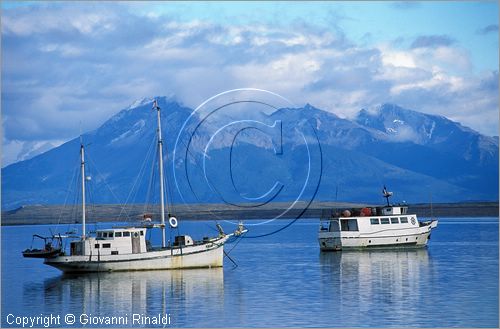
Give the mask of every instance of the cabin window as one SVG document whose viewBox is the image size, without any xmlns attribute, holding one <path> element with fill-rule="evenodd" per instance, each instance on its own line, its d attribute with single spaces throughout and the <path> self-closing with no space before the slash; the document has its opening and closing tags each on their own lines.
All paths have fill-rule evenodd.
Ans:
<svg viewBox="0 0 500 329">
<path fill-rule="evenodd" d="M 392 218 L 390 218 L 391 225 L 392 224 L 397 224 L 399 223 L 399 219 L 396 217 Z"/>
<path fill-rule="evenodd" d="M 330 224 L 329 231 L 332 232 L 338 232 L 340 231 L 339 226 L 339 224 L 337 220 L 333 220 L 335 221 L 331 221 Z"/>
<path fill-rule="evenodd" d="M 323 231 L 329 231 L 330 223 L 328 222 L 320 222 L 320 230 Z M 202 238 L 205 240 L 205 238 L 207 239 L 207 242 L 209 238 L 207 237 L 206 237 Z"/>
<path fill-rule="evenodd" d="M 104 245 L 103 243 L 103 248 L 111 248 L 111 244 L 109 243 L 105 243 Z"/>
<path fill-rule="evenodd" d="M 108 232 L 108 236 L 109 238 L 113 238 L 113 232 Z"/>
<path fill-rule="evenodd" d="M 371 218 L 370 221 L 372 225 L 376 225 L 379 224 L 379 219 L 377 218 Z"/>
<path fill-rule="evenodd" d="M 99 249 L 100 245 L 99 244 L 95 244 L 95 248 L 98 249 Z"/>
<path fill-rule="evenodd" d="M 115 237 L 122 237 L 122 232 L 115 232 Z"/>
<path fill-rule="evenodd" d="M 126 237 L 130 236 L 130 232 L 123 232 L 123 236 Z"/>
<path fill-rule="evenodd" d="M 140 233 L 141 237 L 142 236 L 144 235 L 144 231 L 141 230 Z"/>
<path fill-rule="evenodd" d="M 134 232 L 133 236 L 137 238 L 139 236 L 138 232 Z"/>
<path fill-rule="evenodd" d="M 400 222 L 403 223 L 408 223 L 408 218 L 406 217 L 400 217 Z"/>
<path fill-rule="evenodd" d="M 111 251 L 111 255 L 118 255 L 118 251 Z"/>
<path fill-rule="evenodd" d="M 348 219 L 344 220 L 341 220 L 341 230 L 344 231 L 358 231 L 357 219 Z"/>
<path fill-rule="evenodd" d="M 97 235 L 98 238 L 101 238 L 102 237 L 102 233 L 100 232 L 98 232 Z"/>
<path fill-rule="evenodd" d="M 381 218 L 381 224 L 389 224 L 389 218 Z"/>
</svg>

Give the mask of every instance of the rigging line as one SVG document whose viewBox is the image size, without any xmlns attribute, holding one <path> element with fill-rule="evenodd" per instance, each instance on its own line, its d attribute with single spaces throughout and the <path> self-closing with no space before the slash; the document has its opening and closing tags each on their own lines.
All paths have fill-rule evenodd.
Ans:
<svg viewBox="0 0 500 329">
<path fill-rule="evenodd" d="M 201 166 L 198 162 L 195 155 L 190 151 L 188 145 L 187 147 L 186 142 L 181 139 L 178 140 L 185 146 L 187 151 L 186 153 L 189 153 L 191 156 L 195 165 L 203 172 L 204 172 L 203 168 Z M 188 179 L 188 184 L 190 187 L 196 199 L 199 201 L 199 199 L 191 185 L 191 184 Z M 217 218 L 222 220 L 222 218 L 219 218 L 219 216 L 211 211 L 209 208 L 208 210 L 213 217 Z M 221 193 L 216 189 L 214 184 L 211 184 L 213 188 L 214 189 L 215 189 L 218 195 L 221 196 Z M 210 178 L 206 176 L 207 180 L 210 180 Z"/>
<path fill-rule="evenodd" d="M 73 224 L 78 223 L 78 214 L 80 209 L 81 209 L 78 205 L 80 199 L 80 195 L 79 191 L 81 190 L 81 172 L 82 171 L 78 170 L 77 177 L 76 187 L 74 195 L 74 199 L 72 204 L 71 213 L 71 220 Z"/>
<path fill-rule="evenodd" d="M 171 184 L 169 184 L 170 178 L 171 178 L 168 172 L 167 170 L 165 177 L 165 182 L 167 189 L 167 202 L 170 214 L 176 214 L 175 206 L 174 202 L 173 189 Z M 168 156 L 167 159 L 168 161 Z M 168 180 L 167 178 L 168 175 Z"/>
<path fill-rule="evenodd" d="M 167 179 L 168 173 L 164 176 L 164 181 L 165 185 L 167 188 L 167 210 L 169 214 L 175 215 L 176 213 L 175 205 L 173 197 L 173 190 L 171 184 L 169 184 L 169 179 Z"/>
<path fill-rule="evenodd" d="M 99 226 L 99 222 L 96 217 L 97 209 L 95 194 L 95 189 L 94 185 L 90 179 L 89 181 L 86 186 L 87 186 L 86 190 L 88 194 L 89 205 L 90 207 L 88 214 L 89 214 L 88 219 L 90 219 L 91 215 L 93 216 L 94 224 L 94 231 L 96 231 L 97 230 Z M 91 223 L 89 221 L 89 227 Z M 92 175 L 89 176 L 92 177 Z"/>
<path fill-rule="evenodd" d="M 189 153 L 193 159 L 194 164 L 203 172 L 205 171 L 197 161 L 195 155 L 190 151 L 185 142 L 181 139 L 178 140 L 185 146 L 187 151 L 186 153 Z M 223 218 L 219 216 L 215 213 L 208 209 L 208 210 L 212 216 L 216 218 L 215 221 L 218 222 L 218 220 L 226 221 L 228 221 Z M 222 193 L 216 188 L 215 184 L 211 183 L 211 189 L 213 190 L 224 200 L 222 197 Z M 209 177 L 205 176 L 208 181 L 212 181 Z M 193 189 L 191 189 L 195 195 L 195 197 L 199 200 L 195 193 Z M 188 181 L 188 185 L 191 186 L 191 185 Z"/>
<path fill-rule="evenodd" d="M 170 218 L 170 216 L 175 214 L 175 211 L 173 205 L 173 200 L 170 200 L 169 202 L 169 193 L 167 193 L 166 202 L 167 200 L 167 214 Z M 168 187 L 166 188 L 169 189 L 169 186 L 168 181 L 166 177 L 168 175 L 164 175 L 163 179 L 164 181 L 164 185 Z M 179 226 L 176 227 L 177 233 L 179 235 L 181 235 Z M 172 227 L 170 227 L 170 231 L 173 231 Z"/>
<path fill-rule="evenodd" d="M 225 250 L 223 250 L 225 256 L 234 264 L 234 268 L 238 267 L 237 263 L 233 260 Z"/>
<path fill-rule="evenodd" d="M 66 193 L 63 205 L 63 207 L 61 207 L 58 217 L 58 221 L 56 226 L 59 226 L 62 218 L 62 214 L 67 204 L 68 198 L 71 192 L 71 187 L 73 186 L 76 175 L 78 168 L 79 167 L 75 166 L 73 172 L 73 173 L 69 182 L 69 184 L 66 190 Z"/>
<path fill-rule="evenodd" d="M 131 198 L 137 184 L 144 174 L 147 161 L 147 160 L 150 156 L 151 151 L 153 143 L 152 142 L 148 148 L 148 149 L 141 165 L 138 173 L 124 203 L 123 204 L 119 201 L 121 208 L 118 218 L 120 219 L 123 213 L 125 212 L 125 215 L 128 220 L 130 220 L 130 214 L 128 210 L 127 211 L 125 206 L 126 206 Z M 139 188 L 137 188 L 134 197 L 136 197 Z"/>
<path fill-rule="evenodd" d="M 144 158 L 140 170 L 137 175 L 133 185 L 128 195 L 122 208 L 122 211 L 128 203 L 132 200 L 133 200 L 137 201 L 138 199 L 137 195 L 138 195 L 141 187 L 141 183 L 140 182 L 144 181 L 144 177 L 146 173 L 146 169 L 147 165 L 146 165 L 151 157 L 153 152 L 152 153 L 154 143 L 150 144 L 150 145 L 145 157 Z"/>
<path fill-rule="evenodd" d="M 156 173 L 155 168 L 157 156 L 157 152 L 151 155 L 153 158 L 151 162 L 150 176 L 149 178 L 147 190 L 146 197 L 143 209 L 144 214 L 145 213 L 150 212 L 150 208 L 152 213 L 153 212 L 152 207 L 148 207 L 148 206 L 151 202 L 151 204 L 156 200 L 153 200 L 152 196 L 152 192 L 156 187 L 156 183 L 155 185 L 156 179 Z"/>
<path fill-rule="evenodd" d="M 119 199 L 113 191 L 107 182 L 104 175 L 101 173 L 93 160 L 92 156 L 90 156 L 90 153 L 86 153 L 86 156 L 87 160 L 93 167 L 97 172 L 97 173 L 100 177 L 104 183 L 105 185 L 111 193 L 111 194 L 115 199 L 118 203 L 119 201 Z"/>
<path fill-rule="evenodd" d="M 242 241 L 242 236 L 236 238 L 238 239 L 236 240 L 234 246 L 226 253 L 230 254 L 235 247 Z"/>
<path fill-rule="evenodd" d="M 165 193 L 166 193 L 167 213 L 171 214 L 175 213 L 174 209 L 173 208 L 173 200 L 171 192 L 171 188 L 170 184 L 168 184 L 169 179 L 167 179 L 168 174 L 168 170 L 166 171 L 164 177 L 163 175 L 164 185 L 167 187 Z M 165 162 L 167 165 L 166 167 L 168 168 L 169 159 L 168 152 L 167 144 L 162 142 L 160 146 L 165 151 L 164 154 Z"/>
</svg>

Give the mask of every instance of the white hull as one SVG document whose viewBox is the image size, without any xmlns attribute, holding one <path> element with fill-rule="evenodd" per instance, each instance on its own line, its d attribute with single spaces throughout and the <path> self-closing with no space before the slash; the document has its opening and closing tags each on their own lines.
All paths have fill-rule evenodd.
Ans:
<svg viewBox="0 0 500 329">
<path fill-rule="evenodd" d="M 430 227 L 428 231 L 422 232 L 407 233 L 399 232 L 400 234 L 383 235 L 383 233 L 375 235 L 371 235 L 347 236 L 341 237 L 326 233 L 320 234 L 319 241 L 321 251 L 334 251 L 346 249 L 398 248 L 417 248 L 426 246 L 430 235 Z"/>
<path fill-rule="evenodd" d="M 321 223 L 318 238 L 321 251 L 337 251 L 347 249 L 397 248 L 412 248 L 425 247 L 430 239 L 431 230 L 437 226 L 438 221 L 434 220 L 423 222 L 418 221 L 415 214 L 406 214 L 406 208 L 402 208 L 403 212 L 398 211 L 402 207 L 385 207 L 384 211 L 391 212 L 387 215 L 354 216 L 348 217 L 335 217 Z"/>
<path fill-rule="evenodd" d="M 77 272 L 99 272 L 122 271 L 160 270 L 223 267 L 223 246 L 229 236 L 224 236 L 216 241 L 179 248 L 169 248 L 132 254 L 110 255 L 103 255 L 61 256 L 46 259 L 45 264 L 55 267 L 64 272 L 72 273 Z"/>
</svg>

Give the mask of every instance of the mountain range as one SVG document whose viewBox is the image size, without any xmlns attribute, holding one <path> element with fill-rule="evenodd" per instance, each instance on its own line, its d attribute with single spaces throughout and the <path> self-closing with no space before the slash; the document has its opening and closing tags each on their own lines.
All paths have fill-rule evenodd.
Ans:
<svg viewBox="0 0 500 329">
<path fill-rule="evenodd" d="M 498 138 L 485 136 L 445 117 L 426 114 L 402 108 L 392 104 L 385 104 L 370 110 L 362 109 L 353 120 L 346 119 L 308 104 L 300 108 L 280 108 L 269 113 L 258 111 L 250 113 L 212 112 L 202 116 L 171 98 L 158 96 L 157 101 L 162 110 L 162 133 L 164 137 L 167 190 L 168 199 L 173 203 L 248 202 L 284 201 L 314 198 L 314 200 L 383 203 L 381 191 L 384 185 L 394 192 L 394 201 L 413 203 L 420 202 L 442 202 L 498 200 Z M 2 169 L 2 208 L 6 210 L 29 204 L 58 204 L 78 202 L 79 149 L 81 140 L 86 147 L 86 160 L 90 201 L 96 203 L 132 203 L 157 202 L 151 191 L 157 190 L 157 171 L 153 161 L 156 154 L 156 113 L 152 109 L 152 99 L 142 99 L 115 115 L 98 128 L 30 159 L 12 164 Z"/>
</svg>

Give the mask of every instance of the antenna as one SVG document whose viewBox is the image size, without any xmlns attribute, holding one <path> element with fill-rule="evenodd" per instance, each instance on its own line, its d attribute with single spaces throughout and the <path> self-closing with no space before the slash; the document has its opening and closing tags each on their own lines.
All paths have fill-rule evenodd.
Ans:
<svg viewBox="0 0 500 329">
<path fill-rule="evenodd" d="M 80 144 L 83 145 L 82 130 L 82 123 L 80 119 L 79 124 L 79 130 Z"/>
<path fill-rule="evenodd" d="M 386 199 L 387 203 L 387 206 L 390 207 L 390 204 L 389 199 L 393 194 L 393 192 L 387 191 L 387 189 L 385 185 L 383 187 L 383 192 L 382 190 L 383 195 Z"/>
</svg>

